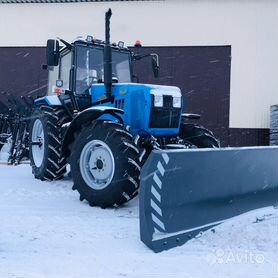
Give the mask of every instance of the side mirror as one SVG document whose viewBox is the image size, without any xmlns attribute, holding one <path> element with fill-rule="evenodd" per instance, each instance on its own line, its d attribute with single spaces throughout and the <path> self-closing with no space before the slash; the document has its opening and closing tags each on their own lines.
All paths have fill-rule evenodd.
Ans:
<svg viewBox="0 0 278 278">
<path fill-rule="evenodd" d="M 48 41 L 47 39 L 46 55 L 47 65 L 50 66 L 57 66 L 59 63 L 59 55 L 60 57 L 59 50 L 59 41 L 57 40 L 49 39 Z"/>
<path fill-rule="evenodd" d="M 156 78 L 158 78 L 159 74 L 159 58 L 157 54 L 151 54 L 152 58 L 152 66 L 155 79 Z"/>
</svg>

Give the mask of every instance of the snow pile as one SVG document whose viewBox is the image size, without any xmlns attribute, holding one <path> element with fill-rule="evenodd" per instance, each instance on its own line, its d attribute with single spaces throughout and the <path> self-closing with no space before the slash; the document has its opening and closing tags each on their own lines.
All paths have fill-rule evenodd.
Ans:
<svg viewBox="0 0 278 278">
<path fill-rule="evenodd" d="M 54 182 L 43 182 L 33 179 L 29 165 L 13 166 L 0 165 L 0 277 L 162 277 L 277 277 L 278 237 L 277 229 L 278 225 L 278 210 L 272 207 L 256 210 L 234 218 L 204 233 L 181 247 L 157 254 L 149 250 L 139 239 L 139 223 L 138 198 L 119 209 L 106 209 L 92 208 L 85 202 L 80 203 L 78 194 L 71 190 L 72 181 L 68 179 Z"/>
</svg>

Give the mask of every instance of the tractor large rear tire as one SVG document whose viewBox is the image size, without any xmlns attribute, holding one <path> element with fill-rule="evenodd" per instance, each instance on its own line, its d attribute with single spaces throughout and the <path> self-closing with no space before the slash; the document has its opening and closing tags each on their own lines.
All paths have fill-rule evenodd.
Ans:
<svg viewBox="0 0 278 278">
<path fill-rule="evenodd" d="M 139 151 L 135 144 L 132 136 L 122 125 L 110 122 L 96 121 L 90 125 L 84 126 L 76 138 L 72 148 L 70 162 L 72 175 L 74 183 L 73 189 L 80 193 L 80 201 L 87 200 L 91 206 L 99 206 L 103 208 L 122 205 L 124 203 L 135 197 L 138 193 L 140 168 L 139 163 Z"/>
<path fill-rule="evenodd" d="M 182 123 L 179 136 L 181 138 L 187 143 L 189 143 L 197 147 L 198 148 L 219 148 L 220 144 L 218 140 L 217 140 L 212 132 L 204 127 L 196 124 L 190 124 Z"/>
<path fill-rule="evenodd" d="M 70 120 L 63 108 L 55 107 L 42 106 L 34 111 L 30 125 L 30 143 L 29 147 L 32 170 L 35 178 L 42 180 L 55 180 L 63 178 L 63 177 L 66 172 L 66 158 L 61 156 L 62 138 L 62 125 Z"/>
</svg>

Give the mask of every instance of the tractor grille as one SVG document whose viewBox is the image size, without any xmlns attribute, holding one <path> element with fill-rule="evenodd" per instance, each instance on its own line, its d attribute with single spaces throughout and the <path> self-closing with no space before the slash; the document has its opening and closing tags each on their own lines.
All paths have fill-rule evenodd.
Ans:
<svg viewBox="0 0 278 278">
<path fill-rule="evenodd" d="M 163 97 L 163 107 L 166 108 L 172 108 L 173 106 L 173 97 L 171 96 L 166 95 L 164 96 Z"/>
<path fill-rule="evenodd" d="M 181 112 L 180 109 L 174 108 L 170 109 L 160 108 L 153 108 L 151 112 L 150 125 L 149 127 L 152 128 L 177 128 L 179 127 L 180 115 Z"/>
<path fill-rule="evenodd" d="M 178 128 L 180 120 L 181 110 L 180 108 L 173 108 L 173 100 L 172 96 L 163 96 L 163 107 L 156 107 L 155 108 L 153 104 L 152 107 L 150 118 L 150 122 L 149 127 L 152 128 Z M 152 101 L 154 101 L 153 98 Z"/>
</svg>

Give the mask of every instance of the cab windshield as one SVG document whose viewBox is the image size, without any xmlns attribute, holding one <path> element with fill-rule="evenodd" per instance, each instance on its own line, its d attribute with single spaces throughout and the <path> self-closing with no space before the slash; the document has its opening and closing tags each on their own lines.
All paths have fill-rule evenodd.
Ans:
<svg viewBox="0 0 278 278">
<path fill-rule="evenodd" d="M 81 94 L 85 92 L 92 84 L 97 83 L 104 83 L 104 48 L 95 48 L 83 46 L 76 46 L 76 87 L 75 89 L 76 93 Z M 112 76 L 115 82 L 123 83 L 127 83 L 131 82 L 130 61 L 130 57 L 128 52 L 122 52 L 112 49 Z"/>
</svg>

